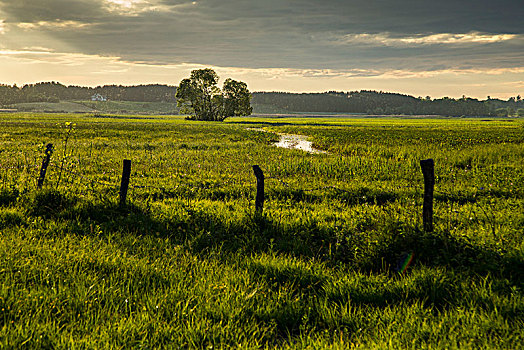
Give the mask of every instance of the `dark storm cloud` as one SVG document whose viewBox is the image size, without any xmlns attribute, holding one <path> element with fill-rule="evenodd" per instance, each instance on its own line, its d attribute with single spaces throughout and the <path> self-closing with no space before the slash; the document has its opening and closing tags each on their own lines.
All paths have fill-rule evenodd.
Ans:
<svg viewBox="0 0 524 350">
<path fill-rule="evenodd" d="M 141 0 L 127 5 L 110 0 L 3 0 L 0 4 L 6 24 L 47 22 L 52 21 L 74 21 L 91 25 L 77 30 L 57 30 L 51 26 L 42 26 L 39 31 L 83 53 L 119 55 L 125 60 L 155 63 L 172 63 L 189 62 L 210 65 L 258 68 L 271 67 L 310 69 L 314 68 L 339 69 L 415 69 L 419 70 L 485 68 L 510 68 L 522 64 L 520 57 L 523 51 L 524 11 L 521 1 L 449 1 L 405 0 L 399 1 L 377 0 L 373 1 L 317 0 L 266 0 L 262 1 L 240 0 L 203 0 L 199 1 L 167 0 Z M 480 38 L 448 37 L 435 37 L 442 33 L 476 35 Z M 497 34 L 514 34 L 498 39 Z"/>
<path fill-rule="evenodd" d="M 255 20 L 267 18 L 279 18 L 287 23 L 302 27 L 322 31 L 331 31 L 336 30 L 358 32 L 378 32 L 387 31 L 405 33 L 446 32 L 463 32 L 474 30 L 492 32 L 522 32 L 524 25 L 522 19 L 524 8 L 521 1 L 509 0 L 496 1 L 490 0 L 467 1 L 445 0 L 441 1 L 425 0 L 404 0 L 400 1 L 382 0 L 359 1 L 335 0 L 320 1 L 316 0 L 284 1 L 273 0 L 259 1 L 231 0 L 233 1 L 204 1 L 200 2 L 206 13 L 211 17 L 222 19 L 226 19 L 231 17 L 248 18 Z"/>
</svg>

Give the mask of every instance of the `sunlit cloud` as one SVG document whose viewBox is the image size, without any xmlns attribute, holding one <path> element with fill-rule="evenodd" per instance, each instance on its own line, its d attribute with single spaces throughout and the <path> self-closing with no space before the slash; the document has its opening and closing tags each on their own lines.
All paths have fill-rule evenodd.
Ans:
<svg viewBox="0 0 524 350">
<path fill-rule="evenodd" d="M 501 68 L 494 68 L 472 69 L 446 69 L 426 71 L 397 70 L 387 70 L 382 73 L 375 76 L 375 77 L 386 78 L 427 78 L 436 77 L 440 75 L 446 75 L 451 74 L 458 75 L 471 74 L 494 75 L 500 75 L 508 73 L 524 73 L 524 65 L 523 67 Z"/>
<path fill-rule="evenodd" d="M 92 26 L 94 24 L 88 23 L 69 20 L 67 21 L 41 21 L 32 23 L 24 22 L 16 24 L 17 27 L 26 30 L 34 30 L 41 29 L 52 30 L 75 29 L 80 29 Z"/>
<path fill-rule="evenodd" d="M 377 44 L 389 46 L 407 46 L 430 45 L 437 45 L 480 44 L 494 43 L 512 40 L 518 38 L 523 38 L 523 35 L 511 34 L 492 34 L 476 32 L 470 32 L 465 34 L 455 33 L 443 33 L 427 35 L 395 36 L 389 33 L 367 34 L 368 33 L 358 34 L 347 34 L 336 40 L 336 42 L 341 44 L 350 43 L 355 43 L 376 45 Z"/>
<path fill-rule="evenodd" d="M 256 68 L 214 67 L 217 71 L 221 71 L 228 73 L 247 75 L 254 74 L 261 77 L 266 77 L 274 80 L 292 78 L 314 78 L 318 79 L 341 78 L 378 78 L 395 79 L 418 78 L 429 78 L 441 75 L 458 75 L 467 74 L 500 75 L 509 73 L 516 74 L 524 73 L 524 66 L 520 67 L 500 68 L 458 69 L 420 70 L 398 69 L 390 69 L 386 68 L 378 69 L 307 69 L 281 68 Z"/>
<path fill-rule="evenodd" d="M 5 25 L 4 20 L 0 20 L 0 35 L 3 34 L 5 34 Z"/>
<path fill-rule="evenodd" d="M 150 12 L 167 12 L 172 10 L 174 6 L 169 6 L 165 4 L 159 0 L 104 0 L 105 4 L 105 9 L 112 13 L 117 14 L 121 16 L 138 16 L 143 13 Z"/>
<path fill-rule="evenodd" d="M 24 50 L 0 50 L 0 55 L 15 57 L 26 64 L 44 63 L 62 66 L 90 66 L 92 74 L 123 73 L 136 68 L 145 68 L 157 70 L 182 70 L 187 71 L 206 67 L 210 67 L 223 74 L 252 75 L 272 79 L 305 78 L 316 78 L 320 79 L 331 78 L 349 78 L 362 77 L 395 79 L 414 78 L 424 78 L 433 77 L 444 74 L 475 74 L 498 75 L 509 73 L 524 73 L 524 67 L 498 68 L 479 68 L 427 70 L 393 69 L 384 68 L 378 69 L 310 69 L 284 68 L 248 68 L 226 67 L 197 64 L 189 62 L 174 64 L 152 64 L 145 62 L 133 62 L 127 61 L 117 56 L 111 56 L 91 55 L 79 53 L 72 53 L 54 52 L 50 49 L 43 47 L 32 47 Z"/>
<path fill-rule="evenodd" d="M 501 85 L 511 86 L 512 87 L 518 89 L 523 89 L 524 87 L 524 80 L 520 80 L 522 81 L 513 81 L 501 83 Z"/>
<path fill-rule="evenodd" d="M 29 47 L 25 47 L 22 49 L 22 53 L 23 51 L 38 52 L 51 52 L 56 51 L 50 48 L 41 46 L 33 46 Z M 10 52 L 21 52 L 19 51 L 15 51 L 11 50 Z"/>
<path fill-rule="evenodd" d="M 0 50 L 0 55 L 4 55 L 12 58 L 16 58 L 20 63 L 32 65 L 43 63 L 59 66 L 83 66 L 89 63 L 93 63 L 97 61 L 115 62 L 119 59 L 115 57 L 105 57 L 94 55 L 90 55 L 75 53 L 61 53 L 53 52 L 48 49 L 35 47 L 27 50 Z"/>
<path fill-rule="evenodd" d="M 140 0 L 104 0 L 108 3 L 118 6 L 122 7 L 131 8 L 134 4 L 144 2 Z"/>
</svg>

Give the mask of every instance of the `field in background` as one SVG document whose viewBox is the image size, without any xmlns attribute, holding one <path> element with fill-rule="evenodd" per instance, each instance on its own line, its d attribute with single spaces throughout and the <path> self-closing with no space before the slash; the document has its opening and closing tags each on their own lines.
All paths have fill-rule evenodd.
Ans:
<svg viewBox="0 0 524 350">
<path fill-rule="evenodd" d="M 171 115 L 180 113 L 175 103 L 163 102 L 145 102 L 123 101 L 89 101 L 84 101 L 39 102 L 23 103 L 18 103 L 7 106 L 20 112 L 45 113 L 102 113 L 122 115 L 134 114 L 155 115 Z M 286 111 L 270 105 L 253 105 L 254 113 L 286 113 Z"/>
<path fill-rule="evenodd" d="M 17 110 L 20 112 L 41 112 L 54 113 L 58 112 L 65 113 L 82 113 L 95 112 L 92 108 L 87 107 L 75 102 L 69 101 L 64 101 L 55 103 L 49 102 L 41 102 L 19 103 L 11 105 L 8 107 Z"/>
<path fill-rule="evenodd" d="M 152 115 L 174 115 L 180 113 L 175 102 L 146 102 L 124 101 L 93 101 L 89 100 L 65 101 L 57 102 L 41 102 L 19 103 L 8 105 L 8 108 L 17 110 L 18 112 L 47 113 L 103 113 L 121 115 L 137 114 Z M 253 114 L 289 114 L 290 112 L 275 106 L 264 104 L 253 104 Z"/>
<path fill-rule="evenodd" d="M 178 110 L 175 103 L 159 102 L 143 102 L 121 101 L 62 101 L 57 103 L 47 102 L 21 103 L 10 105 L 9 108 L 16 109 L 21 112 L 74 113 L 103 113 L 123 115 L 130 114 L 138 114 L 153 115 L 158 114 L 162 115 L 167 114 L 177 114 Z"/>
<path fill-rule="evenodd" d="M 0 344 L 14 348 L 63 347 L 231 347 L 348 348 L 354 346 L 389 348 L 518 348 L 522 344 L 524 320 L 524 165 L 524 120 L 356 118 L 230 118 L 225 123 L 191 122 L 172 116 L 98 116 L 75 114 L 0 114 L 0 277 L 3 281 L 0 291 Z M 428 158 L 435 159 L 435 233 L 421 231 L 422 179 L 419 161 Z M 313 154 L 273 147 L 278 132 L 308 135 L 326 154 Z M 254 214 L 255 179 L 251 166 L 257 163 L 267 175 L 264 216 Z M 118 206 L 118 191 L 123 158 L 133 161 L 127 208 Z M 35 189 L 45 143 L 56 145 L 43 190 Z M 401 268 L 411 255 L 414 260 L 404 273 Z M 251 130 L 263 127 L 268 133 Z"/>
</svg>

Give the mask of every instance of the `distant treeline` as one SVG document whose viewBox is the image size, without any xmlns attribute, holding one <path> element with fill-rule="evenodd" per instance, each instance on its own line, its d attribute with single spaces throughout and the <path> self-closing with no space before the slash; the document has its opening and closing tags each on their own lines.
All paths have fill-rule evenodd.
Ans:
<svg viewBox="0 0 524 350">
<path fill-rule="evenodd" d="M 322 93 L 307 93 L 259 92 L 253 93 L 252 103 L 256 111 L 258 106 L 268 107 L 272 110 L 287 112 L 362 113 L 367 114 L 394 114 L 468 116 L 524 116 L 524 102 L 519 95 L 506 100 L 488 98 L 484 100 L 463 97 L 458 99 L 448 98 L 435 99 L 409 96 L 401 94 L 362 90 L 364 91 L 341 92 L 333 91 Z M 0 105 L 7 106 L 18 103 L 29 102 L 58 102 L 62 100 L 90 100 L 94 95 L 98 94 L 110 101 L 164 102 L 175 103 L 176 86 L 155 84 L 132 86 L 109 85 L 94 87 L 68 86 L 55 82 L 44 82 L 35 84 L 28 84 L 21 87 L 5 85 L 0 85 Z"/>
<path fill-rule="evenodd" d="M 108 100 L 121 101 L 154 102 L 170 102 L 175 103 L 176 86 L 172 86 L 156 84 L 146 85 L 130 86 L 108 85 L 95 87 L 67 86 L 54 82 L 44 82 L 46 83 L 28 84 L 21 87 L 4 85 L 0 85 L 0 105 L 8 105 L 17 103 L 32 102 L 58 102 L 61 100 L 90 100 L 94 95 L 98 94 L 104 97 Z"/>
<path fill-rule="evenodd" d="M 483 101 L 476 99 L 464 97 L 456 99 L 446 97 L 439 99 L 416 97 L 401 94 L 363 90 L 350 92 L 304 93 L 300 94 L 277 92 L 262 92 L 254 94 L 252 104 L 269 105 L 290 112 L 319 112 L 342 113 L 385 114 L 438 115 L 461 116 L 514 116 L 518 114 L 524 115 L 524 102 L 519 96 L 510 98 L 507 101 L 489 98 Z"/>
</svg>

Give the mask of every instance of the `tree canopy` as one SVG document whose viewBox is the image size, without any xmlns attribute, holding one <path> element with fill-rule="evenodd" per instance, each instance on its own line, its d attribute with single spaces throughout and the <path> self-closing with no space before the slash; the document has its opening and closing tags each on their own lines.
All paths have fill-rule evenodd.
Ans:
<svg viewBox="0 0 524 350">
<path fill-rule="evenodd" d="M 176 93 L 177 105 L 181 110 L 181 112 L 189 114 L 189 119 L 211 121 L 224 121 L 227 117 L 238 116 L 246 116 L 252 114 L 252 108 L 250 102 L 251 96 L 246 83 L 228 78 L 225 81 L 221 90 L 217 85 L 219 78 L 215 71 L 209 68 L 192 71 L 190 78 L 183 79 L 180 83 Z"/>
</svg>

